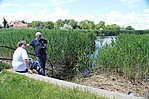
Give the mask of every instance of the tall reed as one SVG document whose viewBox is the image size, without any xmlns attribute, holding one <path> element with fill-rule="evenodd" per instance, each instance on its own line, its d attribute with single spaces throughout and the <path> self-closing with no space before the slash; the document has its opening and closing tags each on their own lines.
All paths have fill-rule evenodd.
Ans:
<svg viewBox="0 0 149 99">
<path fill-rule="evenodd" d="M 21 40 L 25 40 L 28 44 L 31 40 L 35 39 L 35 33 L 38 31 L 42 33 L 42 37 L 48 40 L 49 42 L 49 47 L 45 50 L 47 50 L 47 59 L 50 60 L 50 64 L 48 60 L 47 63 L 47 68 L 55 72 L 54 77 L 61 76 L 73 75 L 77 73 L 81 70 L 85 68 L 89 65 L 89 62 L 90 58 L 86 58 L 86 55 L 89 54 L 93 53 L 94 49 L 94 40 L 96 39 L 96 35 L 92 32 L 88 32 L 76 30 L 49 30 L 29 29 L 12 29 L 4 30 L 2 29 L 0 35 L 1 33 L 0 40 L 0 45 L 3 45 L 15 48 L 17 48 L 17 42 Z M 10 49 L 6 49 L 2 48 L 0 54 L 3 57 L 7 57 L 12 58 L 13 51 L 10 51 Z M 31 48 L 31 47 L 26 50 L 29 51 L 27 52 L 34 53 L 33 48 Z M 31 57 L 35 58 L 36 57 L 30 56 Z M 51 65 L 53 66 L 51 69 Z"/>
<path fill-rule="evenodd" d="M 121 75 L 126 76 L 134 82 L 138 81 L 139 80 L 147 80 L 147 77 L 149 77 L 149 40 L 148 41 L 149 35 L 147 34 L 142 35 L 130 34 L 120 34 L 117 39 L 115 43 L 114 42 L 110 45 L 106 45 L 104 49 L 99 49 L 98 57 L 99 56 L 97 60 L 98 60 L 99 68 L 101 72 L 108 72 L 112 74 L 117 74 Z"/>
</svg>

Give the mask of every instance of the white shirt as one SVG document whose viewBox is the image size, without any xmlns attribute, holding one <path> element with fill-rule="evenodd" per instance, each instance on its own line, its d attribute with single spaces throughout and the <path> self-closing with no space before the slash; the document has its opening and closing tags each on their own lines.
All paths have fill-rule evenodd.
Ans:
<svg viewBox="0 0 149 99">
<path fill-rule="evenodd" d="M 28 55 L 26 50 L 20 47 L 16 49 L 13 55 L 12 65 L 15 71 L 25 71 L 27 67 L 26 66 L 24 62 L 24 59 L 28 59 Z"/>
</svg>

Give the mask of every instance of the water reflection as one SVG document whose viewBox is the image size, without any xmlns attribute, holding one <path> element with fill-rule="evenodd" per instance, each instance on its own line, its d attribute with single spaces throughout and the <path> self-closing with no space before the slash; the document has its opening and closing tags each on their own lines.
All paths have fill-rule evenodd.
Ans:
<svg viewBox="0 0 149 99">
<path fill-rule="evenodd" d="M 89 54 L 89 57 L 95 57 L 98 56 L 98 50 L 99 48 L 103 48 L 106 44 L 111 44 L 111 43 L 113 39 L 115 43 L 115 41 L 117 37 L 118 36 L 98 36 L 96 40 L 95 41 L 95 51 L 92 55 L 91 53 L 91 56 Z M 82 77 L 83 76 L 84 77 L 88 77 L 91 73 L 92 69 L 95 65 L 97 63 L 96 60 L 92 60 L 89 65 L 86 69 L 80 72 L 79 76 Z"/>
<path fill-rule="evenodd" d="M 114 40 L 115 41 L 117 37 L 118 36 L 98 36 L 96 40 L 95 41 L 95 45 L 97 49 L 100 48 L 101 48 L 106 44 L 111 44 L 112 40 Z"/>
<path fill-rule="evenodd" d="M 98 36 L 96 40 L 95 41 L 95 47 L 96 49 L 94 53 L 94 56 L 97 56 L 98 54 L 98 50 L 99 48 L 103 48 L 106 44 L 111 44 L 111 43 L 113 39 L 115 43 L 115 41 L 117 37 L 118 36 Z"/>
</svg>

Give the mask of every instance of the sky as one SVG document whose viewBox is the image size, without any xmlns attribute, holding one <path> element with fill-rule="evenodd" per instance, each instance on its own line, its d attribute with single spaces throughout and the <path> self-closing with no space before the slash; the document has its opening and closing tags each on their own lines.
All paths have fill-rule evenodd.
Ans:
<svg viewBox="0 0 149 99">
<path fill-rule="evenodd" d="M 137 30 L 144 30 L 149 29 L 149 0 L 0 0 L 0 23 L 1 25 L 3 21 L 3 17 L 5 17 L 5 18 L 8 22 L 18 20 L 22 21 L 23 20 L 28 23 L 32 22 L 33 21 L 42 21 L 42 22 L 46 21 L 50 21 L 55 22 L 59 19 L 73 19 L 79 22 L 87 19 L 88 20 L 92 21 L 96 24 L 100 22 L 100 21 L 104 21 L 106 25 L 115 24 L 121 26 L 119 27 L 124 27 L 131 26 Z"/>
</svg>

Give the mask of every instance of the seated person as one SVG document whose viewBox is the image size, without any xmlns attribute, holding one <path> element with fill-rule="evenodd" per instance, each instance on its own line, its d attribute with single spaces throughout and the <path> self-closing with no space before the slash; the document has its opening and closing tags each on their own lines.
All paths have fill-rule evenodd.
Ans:
<svg viewBox="0 0 149 99">
<path fill-rule="evenodd" d="M 39 62 L 34 60 L 30 58 L 29 57 L 29 62 L 28 63 L 30 67 L 31 70 L 34 69 L 40 74 L 42 75 L 46 75 L 45 74 L 42 67 L 41 66 Z"/>
<path fill-rule="evenodd" d="M 22 41 L 18 42 L 18 47 L 15 51 L 13 55 L 12 66 L 16 72 L 22 72 L 20 73 L 27 72 L 30 74 L 34 73 L 32 71 L 32 69 L 34 69 L 41 75 L 45 75 L 45 74 L 41 66 L 36 64 L 39 63 L 37 61 L 33 61 L 33 60 L 28 58 L 28 55 L 26 49 L 25 51 L 26 47 L 26 42 L 25 41 Z"/>
</svg>

